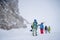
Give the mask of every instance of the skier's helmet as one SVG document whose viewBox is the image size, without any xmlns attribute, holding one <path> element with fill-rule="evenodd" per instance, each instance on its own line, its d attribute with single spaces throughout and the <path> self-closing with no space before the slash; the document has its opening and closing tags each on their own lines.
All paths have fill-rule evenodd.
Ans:
<svg viewBox="0 0 60 40">
<path fill-rule="evenodd" d="M 34 23 L 35 22 L 38 20 L 34 19 Z"/>
<path fill-rule="evenodd" d="M 40 23 L 43 24 L 43 22 Z"/>
</svg>

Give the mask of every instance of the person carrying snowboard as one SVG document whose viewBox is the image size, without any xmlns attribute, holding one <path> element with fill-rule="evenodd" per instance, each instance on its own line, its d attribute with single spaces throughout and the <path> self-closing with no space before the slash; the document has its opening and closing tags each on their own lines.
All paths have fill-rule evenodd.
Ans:
<svg viewBox="0 0 60 40">
<path fill-rule="evenodd" d="M 45 28 L 45 33 L 47 33 L 48 29 L 46 25 Z"/>
<path fill-rule="evenodd" d="M 33 23 L 31 26 L 31 30 L 29 31 L 32 31 L 33 27 Z"/>
<path fill-rule="evenodd" d="M 32 32 L 33 36 L 37 36 L 37 26 L 38 28 L 37 24 L 37 20 L 35 19 L 34 19 L 33 26 Z"/>
<path fill-rule="evenodd" d="M 39 25 L 40 27 L 40 33 L 43 34 L 44 32 L 44 27 L 43 22 Z"/>
</svg>

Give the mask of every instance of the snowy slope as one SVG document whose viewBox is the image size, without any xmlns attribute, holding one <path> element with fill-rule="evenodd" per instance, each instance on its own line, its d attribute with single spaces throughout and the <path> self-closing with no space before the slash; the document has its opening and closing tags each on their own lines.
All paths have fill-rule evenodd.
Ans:
<svg viewBox="0 0 60 40">
<path fill-rule="evenodd" d="M 17 29 L 13 29 L 8 31 L 6 30 L 1 30 L 0 28 L 0 40 L 59 40 L 60 38 L 58 36 L 60 35 L 56 32 L 52 32 L 49 34 L 50 33 L 45 34 L 44 32 L 44 34 L 40 34 L 39 31 L 39 27 L 38 29 L 37 33 L 38 31 L 38 36 L 32 36 L 32 32 L 28 31 L 31 29 L 30 26 L 29 27 L 24 29 L 24 28 Z"/>
<path fill-rule="evenodd" d="M 30 25 L 27 24 L 27 28 L 23 29 L 25 28 L 16 29 L 8 30 L 10 31 L 0 29 L 0 40 L 60 40 L 60 24 L 59 26 L 60 22 L 60 15 L 59 11 L 60 13 L 59 9 L 60 11 L 59 7 L 60 9 L 59 4 L 60 2 L 59 1 L 55 1 L 51 0 L 52 1 L 48 0 L 50 1 L 45 1 L 41 0 L 43 1 L 39 0 L 35 1 L 37 0 L 20 0 L 19 6 L 21 15 L 30 22 L 33 22 L 33 19 L 36 18 L 39 24 L 40 23 L 42 22 L 40 21 L 44 21 L 44 25 L 45 24 L 49 26 L 50 24 L 51 28 L 51 33 L 49 34 L 50 33 L 44 34 L 40 34 L 39 31 L 39 27 L 38 30 L 38 36 L 32 36 L 32 32 L 30 32 L 30 28 L 31 30 Z"/>
</svg>

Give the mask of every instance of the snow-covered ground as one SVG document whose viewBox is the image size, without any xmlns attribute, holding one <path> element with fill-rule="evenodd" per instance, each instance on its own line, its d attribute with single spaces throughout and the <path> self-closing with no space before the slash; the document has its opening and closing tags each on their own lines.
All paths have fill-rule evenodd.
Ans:
<svg viewBox="0 0 60 40">
<path fill-rule="evenodd" d="M 39 34 L 36 36 L 32 36 L 32 32 L 30 32 L 30 28 L 31 30 L 30 26 L 24 29 L 24 28 L 15 29 L 9 30 L 7 30 L 9 31 L 0 29 L 0 40 L 60 40 L 59 36 L 60 37 L 59 35 L 60 33 L 58 34 L 57 32 L 53 32 L 45 34 L 44 32 L 44 34 L 40 34 L 39 31 L 39 27 L 37 33 Z"/>
<path fill-rule="evenodd" d="M 38 33 L 37 31 L 38 35 L 39 36 L 32 36 L 32 32 L 30 32 L 30 28 L 31 30 L 30 25 L 32 24 L 27 24 L 27 28 L 22 28 L 9 30 L 7 31 L 8 30 L 4 30 L 0 29 L 0 40 L 60 40 L 60 9 L 59 5 L 60 1 L 56 0 L 19 0 L 20 4 L 19 2 L 20 15 L 22 15 L 27 21 L 28 19 L 28 22 L 32 23 L 35 18 L 37 19 L 38 23 L 41 23 L 43 21 L 45 25 L 51 26 L 51 33 L 49 34 L 50 33 L 45 34 L 44 32 L 44 34 L 40 34 L 39 31 L 39 27 L 38 29 Z"/>
</svg>

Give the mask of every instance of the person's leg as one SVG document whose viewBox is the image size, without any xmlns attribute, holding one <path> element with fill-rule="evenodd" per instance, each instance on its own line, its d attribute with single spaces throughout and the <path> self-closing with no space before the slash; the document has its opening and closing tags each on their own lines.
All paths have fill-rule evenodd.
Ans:
<svg viewBox="0 0 60 40">
<path fill-rule="evenodd" d="M 37 35 L 37 29 L 36 31 L 36 37 Z"/>
<path fill-rule="evenodd" d="M 43 34 L 43 29 L 41 29 L 41 34 Z"/>
<path fill-rule="evenodd" d="M 47 30 L 45 30 L 45 33 L 47 33 Z"/>
<path fill-rule="evenodd" d="M 37 30 L 35 28 L 35 36 L 37 36 Z"/>
<path fill-rule="evenodd" d="M 34 29 L 32 29 L 32 34 L 34 37 Z"/>
<path fill-rule="evenodd" d="M 49 32 L 50 34 L 50 29 Z"/>
<path fill-rule="evenodd" d="M 42 29 L 40 29 L 41 35 L 42 33 Z"/>
<path fill-rule="evenodd" d="M 49 34 L 50 32 L 50 30 L 48 29 Z"/>
</svg>

